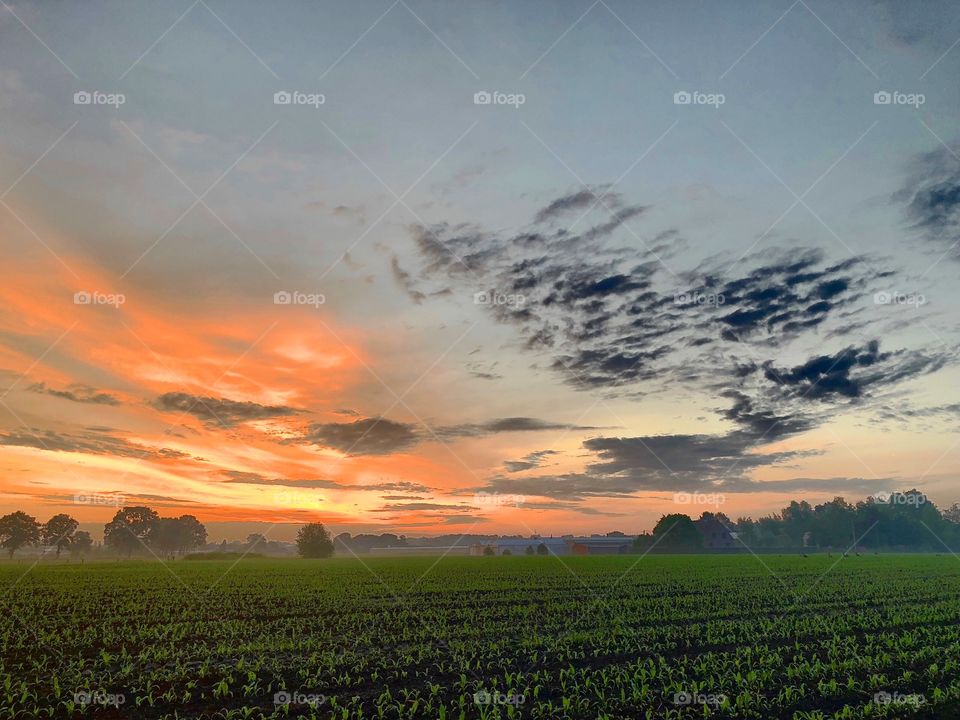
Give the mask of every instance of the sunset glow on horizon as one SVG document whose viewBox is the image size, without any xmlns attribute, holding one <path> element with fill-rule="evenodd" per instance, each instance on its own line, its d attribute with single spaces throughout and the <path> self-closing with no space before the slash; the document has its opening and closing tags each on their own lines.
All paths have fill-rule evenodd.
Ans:
<svg viewBox="0 0 960 720">
<path fill-rule="evenodd" d="M 307 5 L 290 5 L 274 24 L 244 5 L 222 9 L 233 33 L 201 7 L 154 46 L 149 44 L 187 8 L 151 6 L 133 26 L 123 5 L 102 29 L 76 5 L 50 13 L 14 5 L 57 54 L 50 53 L 7 12 L 0 20 L 0 243 L 5 259 L 0 297 L 0 515 L 21 509 L 42 519 L 65 511 L 92 529 L 108 521 L 122 503 L 196 515 L 214 540 L 261 532 L 286 540 L 305 522 L 322 521 L 336 533 L 489 534 L 639 533 L 669 512 L 762 516 L 800 497 L 814 502 L 917 487 L 945 507 L 956 500 L 958 391 L 956 285 L 960 173 L 955 136 L 957 50 L 918 79 L 944 50 L 936 27 L 910 41 L 878 18 L 834 18 L 863 58 L 859 64 L 815 19 L 778 38 L 804 65 L 768 74 L 777 46 L 763 42 L 731 66 L 758 32 L 744 19 L 703 18 L 693 28 L 678 9 L 658 5 L 643 36 L 686 38 L 653 54 L 600 7 L 555 48 L 550 44 L 577 16 L 553 7 L 533 24 L 528 7 L 432 8 L 429 20 L 442 42 L 400 6 L 363 35 L 386 7 L 354 6 L 318 24 Z M 874 94 L 895 87 L 924 93 L 924 104 L 875 101 Z M 502 53 L 478 44 L 473 23 L 504 35 Z M 711 45 L 713 22 L 728 22 L 725 53 Z M 906 68 L 865 71 L 894 50 Z M 695 87 L 725 100 L 698 107 Z"/>
</svg>

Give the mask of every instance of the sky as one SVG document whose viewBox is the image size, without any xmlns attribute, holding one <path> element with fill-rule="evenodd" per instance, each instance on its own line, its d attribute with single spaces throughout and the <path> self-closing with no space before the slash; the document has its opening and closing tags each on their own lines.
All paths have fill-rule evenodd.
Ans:
<svg viewBox="0 0 960 720">
<path fill-rule="evenodd" d="M 556 534 L 649 530 L 664 513 L 722 511 L 731 517 L 768 515 L 798 497 L 816 503 L 917 487 L 942 506 L 960 500 L 957 272 L 960 267 L 959 8 L 951 2 L 615 2 L 224 2 L 4 2 L 0 11 L 0 513 L 23 509 L 42 520 L 64 511 L 96 530 L 123 505 L 147 504 L 165 515 L 196 514 L 217 541 L 257 532 L 288 541 L 302 522 L 323 521 L 336 532 Z"/>
</svg>

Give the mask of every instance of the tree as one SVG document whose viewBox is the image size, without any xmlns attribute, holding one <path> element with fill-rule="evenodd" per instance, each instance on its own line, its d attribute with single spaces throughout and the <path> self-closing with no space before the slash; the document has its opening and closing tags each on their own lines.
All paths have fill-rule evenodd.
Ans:
<svg viewBox="0 0 960 720">
<path fill-rule="evenodd" d="M 529 556 L 535 554 L 535 550 L 533 546 L 532 545 L 528 545 L 525 550 L 525 554 Z"/>
<path fill-rule="evenodd" d="M 484 556 L 491 556 L 495 555 L 495 551 L 493 547 L 488 545 L 484 548 L 483 553 Z"/>
<path fill-rule="evenodd" d="M 176 519 L 178 526 L 177 538 L 178 538 L 177 550 L 182 553 L 186 551 L 200 547 L 207 543 L 207 532 L 205 527 L 194 515 L 183 515 Z"/>
<path fill-rule="evenodd" d="M 178 518 L 159 518 L 153 522 L 153 526 L 149 534 L 150 545 L 164 554 L 182 553 L 205 544 L 207 535 L 205 527 L 192 515 L 184 515 Z"/>
<path fill-rule="evenodd" d="M 28 515 L 22 511 L 17 511 L 0 518 L 0 545 L 7 550 L 11 559 L 16 551 L 22 547 L 39 543 L 42 537 L 41 526 L 34 517 Z"/>
<path fill-rule="evenodd" d="M 544 556 L 549 554 L 549 550 L 545 543 L 541 542 L 537 547 L 536 551 L 538 555 Z"/>
<path fill-rule="evenodd" d="M 124 553 L 129 557 L 147 542 L 156 522 L 160 518 L 154 510 L 144 506 L 134 506 L 119 510 L 111 521 L 104 526 L 104 544 Z"/>
<path fill-rule="evenodd" d="M 72 555 L 83 555 L 90 551 L 93 545 L 93 540 L 89 533 L 85 531 L 78 531 L 73 535 L 73 540 L 70 546 L 70 551 Z"/>
<path fill-rule="evenodd" d="M 246 543 L 248 548 L 252 550 L 258 546 L 267 543 L 267 538 L 263 535 L 259 533 L 252 533 L 247 536 Z"/>
<path fill-rule="evenodd" d="M 701 550 L 703 545 L 702 537 L 694 522 L 688 515 L 676 513 L 663 516 L 654 527 L 653 534 L 658 547 L 685 552 L 695 552 Z"/>
<path fill-rule="evenodd" d="M 43 544 L 56 546 L 56 556 L 59 558 L 63 548 L 69 548 L 74 539 L 74 535 L 79 525 L 78 521 L 66 514 L 57 514 L 48 520 L 43 527 Z"/>
<path fill-rule="evenodd" d="M 512 555 L 512 551 L 508 548 L 505 548 L 501 555 L 505 555 L 504 556 Z"/>
<path fill-rule="evenodd" d="M 322 523 L 311 523 L 300 528 L 296 540 L 299 554 L 306 558 L 326 558 L 333 555 L 334 547 L 330 534 Z"/>
</svg>

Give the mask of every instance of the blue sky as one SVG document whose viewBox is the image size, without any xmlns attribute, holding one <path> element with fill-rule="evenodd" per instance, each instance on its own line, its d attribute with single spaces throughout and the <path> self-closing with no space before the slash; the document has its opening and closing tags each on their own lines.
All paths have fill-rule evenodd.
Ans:
<svg viewBox="0 0 960 720">
<path fill-rule="evenodd" d="M 318 513 L 336 525 L 437 531 L 447 524 L 485 529 L 644 527 L 674 507 L 677 490 L 724 492 L 730 514 L 767 512 L 795 495 L 826 498 L 917 485 L 949 504 L 957 465 L 956 424 L 957 115 L 960 12 L 949 3 L 741 3 L 251 3 L 10 3 L 0 10 L 0 82 L 3 248 L 11 255 L 1 368 L 9 379 L 3 432 L 11 507 L 54 504 L 79 492 L 114 492 L 102 473 L 120 471 L 132 497 L 198 507 L 212 519 L 289 522 Z M 121 294 L 129 301 L 109 312 L 68 302 L 77 290 Z M 274 292 L 324 295 L 322 309 L 274 305 Z M 522 508 L 477 507 L 475 493 L 523 494 Z M 263 495 L 277 486 L 329 491 L 305 503 Z M 180 393 L 238 417 L 221 423 L 170 395 Z M 134 463 L 120 442 L 177 451 Z M 122 94 L 123 104 L 74 104 L 76 92 Z M 322 105 L 274 104 L 280 91 L 324 96 Z M 426 487 L 397 501 L 376 492 L 386 482 Z M 522 104 L 475 104 L 478 91 L 522 97 Z M 523 299 L 521 304 L 477 305 L 477 292 Z M 684 308 L 676 297 L 700 293 L 724 302 Z M 683 92 L 723 98 L 712 104 L 677 104 Z M 117 403 L 90 402 L 94 390 L 108 393 Z"/>
</svg>

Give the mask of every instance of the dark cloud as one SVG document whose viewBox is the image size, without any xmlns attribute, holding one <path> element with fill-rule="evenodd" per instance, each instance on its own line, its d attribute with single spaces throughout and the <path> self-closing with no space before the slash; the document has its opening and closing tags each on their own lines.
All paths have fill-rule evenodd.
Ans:
<svg viewBox="0 0 960 720">
<path fill-rule="evenodd" d="M 290 487 L 308 489 L 343 489 L 347 487 L 337 481 L 325 479 L 300 479 L 278 478 L 268 478 L 257 473 L 237 471 L 224 471 L 223 474 L 228 477 L 227 483 Z"/>
<path fill-rule="evenodd" d="M 944 252 L 949 252 L 954 259 L 960 259 L 960 169 L 960 160 L 946 148 L 939 148 L 934 151 L 921 155 L 914 161 L 911 173 L 904 185 L 893 197 L 894 202 L 901 206 L 913 229 Z"/>
<path fill-rule="evenodd" d="M 426 298 L 425 294 L 416 289 L 413 279 L 410 273 L 401 268 L 397 256 L 391 257 L 391 271 L 395 280 L 414 303 L 421 304 Z"/>
<path fill-rule="evenodd" d="M 349 455 L 386 455 L 401 452 L 408 449 L 417 443 L 420 437 L 414 425 L 392 421 L 382 417 L 360 419 L 350 423 L 327 423 L 311 425 L 305 438 L 306 441 L 341 451 Z"/>
<path fill-rule="evenodd" d="M 520 460 L 509 460 L 504 462 L 504 466 L 507 472 L 513 473 L 520 472 L 536 468 L 542 466 L 545 459 L 549 456 L 558 454 L 558 451 L 549 449 L 530 453 Z"/>
<path fill-rule="evenodd" d="M 548 421 L 536 418 L 522 417 L 508 417 L 477 424 L 465 424 L 436 428 L 437 435 L 443 438 L 468 437 L 478 437 L 501 433 L 522 432 L 533 432 L 555 430 L 594 430 L 598 428 Z"/>
<path fill-rule="evenodd" d="M 764 364 L 764 377 L 772 383 L 787 392 L 788 396 L 811 400 L 833 400 L 839 398 L 853 399 L 862 397 L 870 388 L 889 386 L 935 371 L 944 366 L 948 359 L 946 355 L 929 355 L 904 351 L 881 352 L 879 341 L 873 340 L 861 347 L 850 346 L 832 355 L 823 355 L 812 358 L 802 364 L 792 368 L 778 369 L 769 361 Z"/>
<path fill-rule="evenodd" d="M 821 251 L 798 248 L 768 250 L 738 261 L 709 260 L 696 269 L 677 276 L 663 265 L 679 242 L 676 229 L 663 232 L 653 248 L 615 245 L 610 238 L 626 219 L 642 214 L 642 205 L 619 208 L 608 222 L 577 232 L 561 228 L 548 234 L 524 232 L 512 236 L 488 232 L 472 226 L 439 224 L 412 228 L 423 261 L 422 276 L 426 288 L 431 282 L 468 284 L 470 292 L 491 292 L 506 297 L 523 298 L 523 302 L 491 304 L 489 310 L 499 322 L 515 327 L 528 351 L 550 356 L 549 367 L 578 389 L 610 389 L 671 376 L 688 381 L 703 377 L 704 355 L 737 342 L 750 342 L 759 352 L 811 333 L 832 330 L 836 322 L 863 302 L 872 284 L 890 273 L 873 271 L 863 257 L 828 265 Z M 557 208 L 583 202 L 584 195 L 578 194 L 556 200 Z"/>
<path fill-rule="evenodd" d="M 27 447 L 54 452 L 66 452 L 136 458 L 142 458 L 146 460 L 161 460 L 190 458 L 188 454 L 168 448 L 153 448 L 134 443 L 101 430 L 88 429 L 84 432 L 71 434 L 46 430 L 16 431 L 0 434 L 0 445 Z"/>
<path fill-rule="evenodd" d="M 209 427 L 231 428 L 249 421 L 292 416 L 302 412 L 295 408 L 283 406 L 271 406 L 245 401 L 238 401 L 222 398 L 198 396 L 180 392 L 170 392 L 160 396 L 153 401 L 152 407 L 164 412 L 175 412 L 192 415 Z"/>
<path fill-rule="evenodd" d="M 304 479 L 270 478 L 258 473 L 242 471 L 227 470 L 220 473 L 228 479 L 224 482 L 231 483 L 272 486 L 280 486 L 310 489 L 333 489 L 366 492 L 386 492 L 425 493 L 432 492 L 431 488 L 425 485 L 408 481 L 382 482 L 370 484 L 350 484 L 328 479 Z"/>
<path fill-rule="evenodd" d="M 114 396 L 91 387 L 78 384 L 70 385 L 67 389 L 60 390 L 49 387 L 43 382 L 28 385 L 27 390 L 31 392 L 45 394 L 74 402 L 115 406 L 120 404 L 120 400 Z"/>
<path fill-rule="evenodd" d="M 441 503 L 425 502 L 397 502 L 387 504 L 377 509 L 375 509 L 371 512 L 384 513 L 407 511 L 443 511 L 460 513 L 467 512 L 475 509 L 471 505 L 465 504 L 454 505 Z"/>
<path fill-rule="evenodd" d="M 610 186 L 603 186 L 592 190 L 587 188 L 578 191 L 561 197 L 554 200 L 537 212 L 535 218 L 535 223 L 541 223 L 557 217 L 574 210 L 582 210 L 591 208 L 595 205 L 599 206 L 601 198 L 608 205 L 619 202 L 619 195 L 612 193 L 604 197 L 604 192 Z"/>
</svg>

